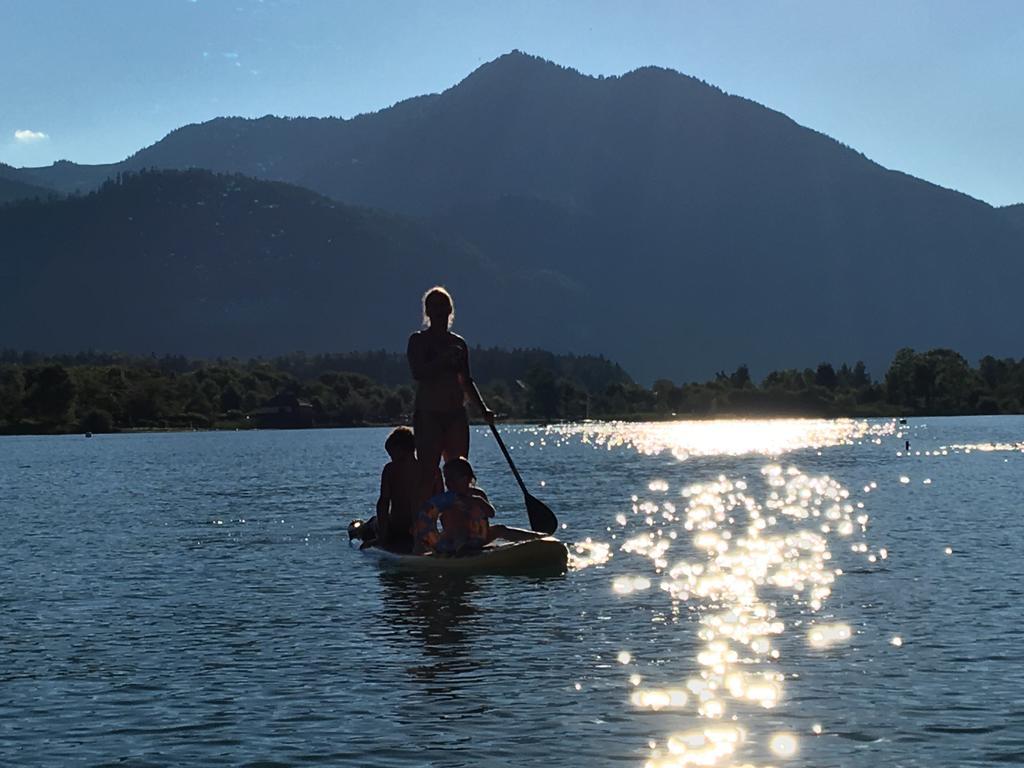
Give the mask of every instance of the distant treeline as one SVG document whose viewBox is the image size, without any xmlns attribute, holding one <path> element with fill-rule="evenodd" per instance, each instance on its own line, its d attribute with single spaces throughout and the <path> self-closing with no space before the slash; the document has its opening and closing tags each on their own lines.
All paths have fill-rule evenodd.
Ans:
<svg viewBox="0 0 1024 768">
<path fill-rule="evenodd" d="M 405 354 L 383 352 L 309 355 L 298 353 L 271 359 L 203 361 L 178 356 L 146 357 L 90 352 L 71 355 L 51 356 L 0 350 L 0 433 L 106 432 L 129 429 L 237 428 L 263 426 L 344 426 L 397 423 L 408 420 L 413 408 L 414 389 Z M 541 350 L 507 350 L 476 348 L 470 353 L 475 376 L 491 409 L 514 418 L 587 418 L 590 394 L 637 388 L 623 368 L 599 356 L 558 355 Z M 602 393 L 592 397 L 595 410 L 606 413 L 610 406 Z"/>
<path fill-rule="evenodd" d="M 149 358 L 96 353 L 46 357 L 31 353 L 0 351 L 0 433 L 104 432 L 131 429 L 242 428 L 264 426 L 343 426 L 398 423 L 409 420 L 415 394 L 403 354 L 383 352 L 317 355 L 298 353 L 273 359 L 201 361 L 175 356 Z M 948 415 L 1021 413 L 1024 402 L 1024 360 L 983 358 L 975 369 L 954 350 L 899 350 L 881 382 L 873 379 L 862 362 L 770 372 L 758 385 L 745 365 L 703 383 L 676 384 L 662 379 L 649 388 L 636 384 L 620 366 L 601 357 L 560 355 L 540 350 L 476 349 L 472 353 L 473 369 L 489 407 L 511 419 L 554 420 L 728 416 L 825 416 Z"/>
<path fill-rule="evenodd" d="M 905 348 L 898 351 L 881 381 L 872 379 L 863 362 L 836 367 L 829 363 L 821 363 L 815 368 L 781 370 L 769 373 L 759 385 L 752 380 L 747 366 L 743 365 L 731 373 L 719 372 L 712 381 L 677 386 L 666 379 L 657 381 L 648 396 L 653 412 L 660 414 L 666 411 L 690 415 L 769 416 L 773 415 L 820 416 L 959 415 L 1021 413 L 1024 406 L 1024 360 L 1000 359 L 986 355 L 974 369 L 957 351 L 937 348 L 924 353 Z"/>
</svg>

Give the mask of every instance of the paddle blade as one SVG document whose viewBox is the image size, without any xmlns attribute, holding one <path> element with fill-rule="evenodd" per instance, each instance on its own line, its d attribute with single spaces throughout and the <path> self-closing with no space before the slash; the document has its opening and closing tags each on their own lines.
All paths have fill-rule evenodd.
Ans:
<svg viewBox="0 0 1024 768">
<path fill-rule="evenodd" d="M 532 530 L 550 535 L 555 533 L 558 528 L 558 522 L 556 517 L 552 511 L 545 504 L 528 493 L 524 494 L 530 525 Z"/>
</svg>

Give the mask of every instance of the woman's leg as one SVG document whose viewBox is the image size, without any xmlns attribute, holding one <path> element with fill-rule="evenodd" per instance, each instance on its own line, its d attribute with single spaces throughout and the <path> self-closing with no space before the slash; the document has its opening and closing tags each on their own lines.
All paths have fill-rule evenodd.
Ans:
<svg viewBox="0 0 1024 768">
<path fill-rule="evenodd" d="M 469 459 L 469 443 L 470 439 L 468 418 L 464 408 L 450 415 L 444 432 L 442 454 L 446 462 L 452 459 L 463 457 Z"/>
<path fill-rule="evenodd" d="M 445 431 L 437 413 L 417 411 L 414 415 L 414 438 L 416 455 L 420 466 L 420 479 L 415 508 L 417 509 L 434 494 L 434 483 L 444 446 Z"/>
</svg>

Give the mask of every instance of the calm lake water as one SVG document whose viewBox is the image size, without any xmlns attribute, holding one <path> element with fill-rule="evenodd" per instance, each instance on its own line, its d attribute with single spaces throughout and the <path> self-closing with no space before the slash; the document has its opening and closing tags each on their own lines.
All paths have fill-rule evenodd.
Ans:
<svg viewBox="0 0 1024 768">
<path fill-rule="evenodd" d="M 1024 417 L 853 422 L 734 422 L 503 428 L 527 484 L 566 524 L 560 536 L 576 546 L 574 570 L 557 578 L 430 578 L 391 573 L 347 545 L 347 520 L 368 514 L 376 496 L 385 430 L 165 434 L 0 439 L 0 765 L 713 766 L 967 766 L 1024 764 L 1024 507 Z M 473 462 L 504 523 L 526 524 L 521 495 L 491 438 L 476 431 Z"/>
</svg>

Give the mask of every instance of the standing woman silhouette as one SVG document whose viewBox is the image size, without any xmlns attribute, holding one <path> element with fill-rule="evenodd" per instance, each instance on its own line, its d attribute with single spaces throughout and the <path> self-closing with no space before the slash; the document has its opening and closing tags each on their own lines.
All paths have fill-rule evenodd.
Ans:
<svg viewBox="0 0 1024 768">
<path fill-rule="evenodd" d="M 448 290 L 436 285 L 424 294 L 423 303 L 425 328 L 412 334 L 408 341 L 407 355 L 412 375 L 417 383 L 413 422 L 417 457 L 420 461 L 424 472 L 421 494 L 423 501 L 432 494 L 438 467 L 442 458 L 446 461 L 469 455 L 469 427 L 465 404 L 467 397 L 478 407 L 487 423 L 493 425 L 495 415 L 485 404 L 474 382 L 470 370 L 468 345 L 462 337 L 449 331 L 454 315 L 454 303 Z"/>
</svg>

